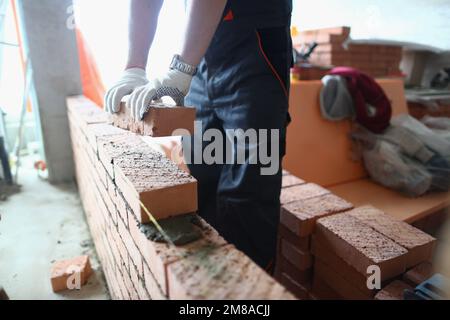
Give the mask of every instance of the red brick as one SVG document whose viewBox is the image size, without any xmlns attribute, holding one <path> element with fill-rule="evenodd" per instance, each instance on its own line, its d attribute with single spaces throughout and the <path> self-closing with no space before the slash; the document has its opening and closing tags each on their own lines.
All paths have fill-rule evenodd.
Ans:
<svg viewBox="0 0 450 320">
<path fill-rule="evenodd" d="M 310 247 L 310 236 L 302 237 L 297 236 L 296 234 L 283 225 L 279 223 L 278 232 L 278 237 L 283 239 L 289 242 L 294 245 L 299 249 L 304 252 L 305 252 L 309 251 Z"/>
<path fill-rule="evenodd" d="M 347 214 L 354 216 L 364 223 L 392 240 L 408 250 L 407 257 L 407 268 L 414 266 L 421 262 L 431 260 L 436 241 L 436 239 L 416 228 L 402 221 L 397 220 L 377 209 L 371 206 L 364 206 L 351 211 Z"/>
<path fill-rule="evenodd" d="M 325 282 L 325 281 L 315 274 L 313 279 L 313 283 L 311 291 L 309 294 L 310 299 L 315 300 L 340 300 L 344 299 Z"/>
<path fill-rule="evenodd" d="M 295 267 L 301 271 L 307 270 L 311 268 L 313 261 L 312 255 L 308 252 L 303 252 L 299 249 L 293 245 L 286 241 L 282 239 L 281 242 L 281 252 L 283 257 L 295 266 Z"/>
<path fill-rule="evenodd" d="M 283 175 L 282 178 L 282 188 L 285 188 L 303 184 L 305 183 L 305 181 L 293 175 L 287 174 L 289 175 Z"/>
<path fill-rule="evenodd" d="M 305 300 L 309 298 L 308 291 L 308 289 L 306 288 L 294 279 L 287 274 L 282 272 L 281 276 L 280 283 L 288 290 L 298 298 L 298 299 Z"/>
<path fill-rule="evenodd" d="M 321 261 L 317 259 L 314 264 L 314 271 L 317 276 L 325 281 L 327 285 L 345 299 L 356 300 L 371 300 L 373 297 L 373 295 L 369 295 L 362 292 L 357 288 L 347 281 L 340 275 L 335 273 L 332 268 Z"/>
<path fill-rule="evenodd" d="M 265 299 L 292 299 L 293 297 L 286 289 L 279 284 L 245 255 L 230 245 L 217 248 L 211 248 L 207 251 L 199 252 L 195 255 L 193 255 L 170 264 L 168 267 L 169 299 Z"/>
<path fill-rule="evenodd" d="M 403 294 L 405 290 L 413 290 L 413 288 L 404 282 L 399 280 L 395 280 L 384 288 L 379 292 L 375 295 L 375 300 L 404 300 L 403 298 Z"/>
<path fill-rule="evenodd" d="M 97 141 L 99 137 L 107 137 L 117 135 L 123 135 L 128 133 L 125 130 L 121 129 L 109 124 L 105 123 L 92 123 L 94 124 L 89 124 L 86 129 L 86 133 L 88 141 L 95 152 L 97 152 Z"/>
<path fill-rule="evenodd" d="M 197 256 L 205 252 L 209 252 L 210 248 L 220 247 L 226 245 L 226 241 L 210 226 L 198 216 L 198 224 L 193 224 L 193 228 L 198 228 L 202 235 L 201 239 L 184 245 L 175 246 L 165 243 L 154 242 L 149 240 L 144 240 L 140 244 L 140 248 L 144 259 L 153 275 L 165 294 L 168 292 L 167 275 L 167 268 L 169 264 L 184 258 L 189 258 L 190 255 Z"/>
<path fill-rule="evenodd" d="M 377 289 L 369 289 L 367 286 L 367 273 L 363 274 L 358 271 L 335 254 L 324 245 L 317 241 L 318 240 L 312 239 L 312 252 L 315 258 L 321 261 L 327 265 L 332 267 L 335 273 L 343 278 L 353 286 L 363 293 L 372 296 L 376 293 Z"/>
<path fill-rule="evenodd" d="M 305 288 L 309 288 L 312 281 L 312 268 L 302 271 L 298 269 L 291 263 L 288 260 L 281 256 L 281 257 L 277 258 L 275 277 L 279 281 L 281 281 L 281 276 L 283 273 L 287 275 Z"/>
<path fill-rule="evenodd" d="M 433 276 L 434 272 L 432 264 L 429 262 L 424 262 L 411 269 L 405 273 L 403 275 L 403 281 L 410 285 L 411 286 L 415 287 L 427 280 L 431 277 Z"/>
<path fill-rule="evenodd" d="M 89 256 L 81 256 L 71 259 L 58 261 L 53 264 L 51 272 L 51 282 L 53 291 L 56 292 L 62 291 L 68 289 L 67 282 L 70 277 L 78 273 L 80 281 L 80 285 L 84 285 L 92 273 L 92 271 L 89 260 Z"/>
<path fill-rule="evenodd" d="M 144 274 L 144 286 L 149 294 L 152 300 L 166 300 L 167 298 L 154 276 L 151 272 L 148 266 L 147 266 L 145 262 L 143 266 Z"/>
<path fill-rule="evenodd" d="M 330 192 L 316 184 L 308 183 L 285 188 L 284 187 L 281 191 L 280 201 L 283 206 L 289 203 L 301 200 L 305 200 L 311 198 L 331 193 Z"/>
<path fill-rule="evenodd" d="M 9 298 L 6 292 L 2 286 L 0 286 L 0 300 L 9 300 Z"/>
<path fill-rule="evenodd" d="M 132 237 L 128 229 L 126 228 L 121 219 L 119 219 L 118 227 L 118 231 L 121 239 L 122 239 L 128 254 L 134 266 L 138 267 L 140 263 L 142 264 L 141 258 L 141 254 Z"/>
<path fill-rule="evenodd" d="M 381 282 L 401 274 L 406 270 L 406 258 L 407 250 L 388 238 L 366 225 L 356 218 L 347 214 L 343 213 L 319 219 L 317 225 L 315 234 L 318 240 L 361 273 L 366 275 L 368 266 L 379 266 L 381 273 Z"/>
<path fill-rule="evenodd" d="M 149 294 L 145 288 L 144 283 L 142 279 L 139 279 L 138 283 L 137 284 L 137 292 L 140 300 L 151 300 L 151 298 Z"/>
<path fill-rule="evenodd" d="M 152 136 L 155 137 L 172 136 L 175 130 L 183 130 L 192 134 L 194 130 L 195 112 L 195 108 L 189 107 L 175 107 L 162 104 L 154 104 L 150 106 L 150 108 L 143 121 L 135 122 L 131 117 L 129 109 L 122 102 L 121 110 L 119 113 L 112 115 L 111 119 L 113 124 L 119 127 L 139 134 Z"/>
<path fill-rule="evenodd" d="M 324 196 L 293 202 L 282 207 L 281 211 L 280 220 L 283 225 L 300 237 L 305 237 L 310 235 L 313 233 L 317 219 L 334 214 L 349 210 L 353 208 L 352 204 L 332 194 L 326 194 Z"/>
<path fill-rule="evenodd" d="M 99 155 L 103 162 L 109 162 L 104 158 L 109 158 L 114 164 L 114 181 L 133 211 L 141 222 L 149 222 L 148 216 L 140 206 L 141 201 L 156 219 L 161 219 L 176 215 L 197 211 L 197 181 L 184 171 L 180 170 L 177 166 L 164 156 L 152 149 L 137 136 L 127 136 L 108 140 L 106 143 L 99 142 Z M 177 201 L 173 201 L 176 197 Z"/>
</svg>

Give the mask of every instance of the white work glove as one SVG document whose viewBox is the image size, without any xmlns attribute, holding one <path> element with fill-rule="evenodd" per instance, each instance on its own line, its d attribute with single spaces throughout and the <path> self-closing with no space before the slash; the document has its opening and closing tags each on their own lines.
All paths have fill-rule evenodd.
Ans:
<svg viewBox="0 0 450 320">
<path fill-rule="evenodd" d="M 144 85 L 148 83 L 145 70 L 140 68 L 132 68 L 125 70 L 120 80 L 105 93 L 104 102 L 105 110 L 110 113 L 114 113 L 119 112 L 120 108 L 120 104 L 123 97 L 132 93 L 135 89 Z"/>
<path fill-rule="evenodd" d="M 131 109 L 131 113 L 136 120 L 142 120 L 145 114 L 148 110 L 151 103 L 160 101 L 161 98 L 167 96 L 171 97 L 175 102 L 177 106 L 184 106 L 184 98 L 187 94 L 193 77 L 190 75 L 174 69 L 170 69 L 164 76 L 149 81 L 149 83 L 134 90 L 127 102 L 127 106 Z"/>
</svg>

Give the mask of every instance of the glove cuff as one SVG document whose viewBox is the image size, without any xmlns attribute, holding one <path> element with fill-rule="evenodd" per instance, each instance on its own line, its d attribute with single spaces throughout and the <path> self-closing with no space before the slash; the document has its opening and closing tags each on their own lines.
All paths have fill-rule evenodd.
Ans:
<svg viewBox="0 0 450 320">
<path fill-rule="evenodd" d="M 146 70 L 141 68 L 135 67 L 137 68 L 130 68 L 125 70 L 123 74 L 125 76 L 131 76 L 146 77 Z"/>
</svg>

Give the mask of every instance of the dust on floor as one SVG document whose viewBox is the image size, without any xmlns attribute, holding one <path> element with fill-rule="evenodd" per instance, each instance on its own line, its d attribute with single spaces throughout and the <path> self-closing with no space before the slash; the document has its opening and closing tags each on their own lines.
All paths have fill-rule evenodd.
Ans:
<svg viewBox="0 0 450 320">
<path fill-rule="evenodd" d="M 0 202 L 0 285 L 3 286 L 11 299 L 109 299 L 103 273 L 98 261 L 76 188 L 74 184 L 54 186 L 38 177 L 32 166 L 28 166 L 21 171 L 20 178 L 21 191 L 9 197 L 8 201 Z M 85 254 L 89 255 L 94 272 L 87 283 L 81 290 L 67 291 L 57 294 L 52 292 L 50 280 L 50 271 L 52 263 L 57 260 L 70 258 Z"/>
</svg>

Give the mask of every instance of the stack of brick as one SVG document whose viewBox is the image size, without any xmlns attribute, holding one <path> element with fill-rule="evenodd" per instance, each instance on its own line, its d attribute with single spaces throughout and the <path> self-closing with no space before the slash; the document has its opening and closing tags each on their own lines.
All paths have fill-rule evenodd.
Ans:
<svg viewBox="0 0 450 320">
<path fill-rule="evenodd" d="M 299 298 L 304 299 L 308 298 L 312 283 L 314 258 L 311 252 L 311 236 L 314 230 L 316 222 L 319 218 L 346 211 L 353 208 L 352 204 L 332 194 L 327 190 L 313 183 L 308 183 L 284 171 L 282 183 L 280 222 L 278 240 L 278 250 L 276 268 L 275 274 L 277 279 Z"/>
<path fill-rule="evenodd" d="M 167 158 L 148 146 L 140 136 L 108 124 L 109 118 L 101 109 L 84 97 L 68 97 L 68 112 L 76 169 L 77 181 L 85 213 L 111 294 L 114 299 L 287 299 L 294 298 L 288 291 L 257 266 L 245 255 L 226 242 L 211 226 L 193 213 L 191 227 L 201 234 L 200 239 L 181 245 L 159 242 L 147 236 L 149 216 L 141 203 L 155 219 L 160 219 L 195 212 L 197 207 L 196 181 L 187 173 L 181 170 Z"/>
<path fill-rule="evenodd" d="M 377 296 L 377 299 L 400 297 L 403 289 L 408 288 L 408 284 L 401 281 L 389 283 L 393 280 L 399 279 L 408 270 L 424 262 L 429 261 L 432 257 L 436 239 L 406 223 L 394 219 L 388 215 L 371 206 L 363 206 L 351 211 L 319 219 L 312 241 L 312 251 L 315 257 L 313 292 L 318 298 L 351 299 L 373 299 L 378 290 L 376 280 L 377 276 L 385 290 Z"/>
<path fill-rule="evenodd" d="M 318 43 L 318 47 L 315 50 L 310 59 L 310 63 L 322 66 L 349 66 L 360 70 L 374 77 L 398 76 L 401 75 L 400 64 L 403 54 L 402 46 L 378 44 L 366 44 L 349 41 L 350 32 L 350 28 L 346 27 L 339 27 L 305 31 L 293 37 L 294 46 L 298 49 L 305 45 L 309 45 L 314 42 Z"/>
</svg>

